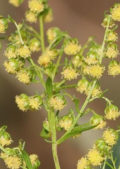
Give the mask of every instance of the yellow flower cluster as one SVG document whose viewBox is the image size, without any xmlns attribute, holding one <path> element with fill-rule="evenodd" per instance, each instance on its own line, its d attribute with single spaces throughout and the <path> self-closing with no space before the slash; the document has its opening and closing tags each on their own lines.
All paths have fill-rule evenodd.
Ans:
<svg viewBox="0 0 120 169">
<path fill-rule="evenodd" d="M 2 147 L 7 146 L 9 146 L 12 142 L 11 138 L 9 137 L 5 137 L 5 135 L 4 135 L 0 137 L 0 144 Z"/>
<path fill-rule="evenodd" d="M 116 144 L 118 137 L 118 136 L 115 130 L 111 129 L 110 130 L 109 128 L 105 130 L 103 134 L 103 138 L 105 141 L 109 146 L 114 146 L 112 145 Z"/>
<path fill-rule="evenodd" d="M 19 109 L 23 111 L 26 111 L 30 109 L 37 110 L 39 109 L 42 103 L 41 97 L 39 96 L 34 96 L 28 97 L 27 95 L 23 94 L 19 95 L 21 96 L 16 96 L 15 100 Z"/>
<path fill-rule="evenodd" d="M 65 130 L 68 131 L 72 125 L 73 121 L 71 117 L 67 117 L 65 116 L 59 120 L 59 126 Z"/>
<path fill-rule="evenodd" d="M 81 46 L 77 43 L 73 41 L 71 41 L 67 43 L 64 49 L 65 54 L 68 55 L 76 55 L 78 52 L 79 54 L 79 52 L 81 48 Z"/>
<path fill-rule="evenodd" d="M 115 6 L 111 11 L 111 15 L 113 20 L 116 21 L 120 21 L 120 4 L 116 4 Z"/>
<path fill-rule="evenodd" d="M 97 65 L 92 65 L 90 66 L 85 66 L 83 70 L 83 73 L 87 75 L 89 75 L 93 77 L 98 79 L 101 78 L 102 75 L 105 69 L 103 66 Z"/>
<path fill-rule="evenodd" d="M 89 151 L 87 157 L 91 165 L 96 166 L 102 165 L 100 164 L 102 163 L 104 159 L 98 150 L 94 147 L 94 148 Z"/>
<path fill-rule="evenodd" d="M 87 168 L 89 165 L 88 161 L 86 157 L 84 158 L 83 156 L 79 161 L 78 159 L 77 168 L 78 169 L 87 169 Z"/>
<path fill-rule="evenodd" d="M 32 52 L 36 52 L 40 51 L 40 41 L 38 39 L 34 38 L 32 38 L 29 43 L 29 47 Z"/>
<path fill-rule="evenodd" d="M 4 159 L 4 161 L 6 165 L 9 169 L 19 169 L 21 165 L 21 159 L 19 157 L 15 156 L 6 156 Z"/>
<path fill-rule="evenodd" d="M 58 110 L 62 110 L 63 109 L 65 105 L 65 101 L 60 97 L 56 96 L 57 97 L 52 97 L 49 101 L 50 106 L 52 107 L 57 111 Z"/>
<path fill-rule="evenodd" d="M 4 23 L 2 19 L 0 19 L 0 33 L 5 33 L 6 28 Z"/>
<path fill-rule="evenodd" d="M 64 69 L 61 73 L 62 74 L 64 79 L 68 80 L 72 80 L 77 79 L 78 75 L 79 75 L 76 71 L 76 70 L 71 67 L 68 67 Z"/>
<path fill-rule="evenodd" d="M 28 71 L 24 70 L 20 70 L 16 75 L 16 78 L 21 82 L 25 84 L 29 84 L 31 81 L 30 73 Z"/>
<path fill-rule="evenodd" d="M 53 19 L 53 15 L 52 10 L 49 10 L 47 14 L 45 16 L 44 21 L 47 23 L 51 22 Z"/>
<path fill-rule="evenodd" d="M 15 52 L 15 46 L 9 46 L 5 51 L 4 55 L 5 53 L 5 56 L 9 59 L 14 58 L 18 57 L 17 56 Z"/>
<path fill-rule="evenodd" d="M 86 93 L 88 86 L 89 82 L 86 78 L 82 78 L 82 79 L 78 81 L 77 87 L 76 90 L 81 93 L 85 93 L 84 92 Z"/>
<path fill-rule="evenodd" d="M 118 107 L 111 104 L 112 105 L 107 105 L 105 109 L 105 118 L 109 120 L 116 120 L 120 115 L 120 111 L 119 113 Z"/>
<path fill-rule="evenodd" d="M 24 45 L 25 46 L 22 46 L 18 48 L 17 47 L 16 53 L 17 55 L 25 59 L 31 56 L 31 52 L 29 48 L 28 47 Z"/>
<path fill-rule="evenodd" d="M 82 64 L 82 62 L 79 56 L 77 55 L 75 56 L 74 56 L 72 60 L 72 65 L 73 63 L 74 67 L 79 68 Z"/>
<path fill-rule="evenodd" d="M 107 40 L 107 41 L 116 42 L 118 40 L 118 36 L 116 32 L 111 31 L 108 33 Z"/>
<path fill-rule="evenodd" d="M 50 42 L 54 41 L 57 35 L 57 34 L 54 28 L 50 28 L 49 30 L 48 28 L 47 35 L 48 41 Z"/>
<path fill-rule="evenodd" d="M 110 46 L 109 48 L 108 46 L 106 53 L 105 52 L 106 57 L 111 58 L 109 59 L 113 58 L 116 58 L 118 56 L 119 52 L 115 47 Z"/>
<path fill-rule="evenodd" d="M 96 114 L 92 116 L 90 120 L 91 124 L 94 126 L 96 126 L 95 129 L 102 129 L 106 126 L 106 122 L 103 118 L 102 116 Z"/>
<path fill-rule="evenodd" d="M 38 156 L 36 154 L 32 154 L 28 157 L 30 157 L 30 159 L 32 166 L 34 166 L 38 160 Z"/>
<path fill-rule="evenodd" d="M 34 12 L 30 11 L 27 11 L 25 15 L 27 21 L 31 23 L 36 23 L 37 21 L 37 16 Z"/>
<path fill-rule="evenodd" d="M 109 63 L 108 68 L 108 74 L 114 76 L 115 76 L 120 74 L 120 63 L 117 62 L 117 61 L 113 61 Z"/>
<path fill-rule="evenodd" d="M 29 0 L 29 4 L 28 5 L 30 10 L 36 13 L 39 13 L 43 11 L 44 9 L 44 5 L 38 0 Z"/>
<path fill-rule="evenodd" d="M 44 54 L 40 56 L 38 60 L 38 63 L 42 66 L 47 67 L 51 62 L 52 61 L 54 60 L 57 55 L 57 54 L 56 50 L 47 50 L 43 53 Z"/>
</svg>

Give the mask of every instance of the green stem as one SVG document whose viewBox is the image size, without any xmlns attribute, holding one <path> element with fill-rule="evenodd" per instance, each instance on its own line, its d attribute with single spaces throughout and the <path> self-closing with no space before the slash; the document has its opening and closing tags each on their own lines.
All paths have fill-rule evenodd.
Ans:
<svg viewBox="0 0 120 169">
<path fill-rule="evenodd" d="M 45 50 L 45 46 L 44 37 L 44 27 L 43 20 L 43 16 L 40 16 L 40 34 L 41 44 L 42 52 L 46 51 Z"/>
<path fill-rule="evenodd" d="M 51 133 L 52 143 L 52 151 L 55 167 L 56 169 L 60 169 L 60 166 L 57 152 L 57 148 L 56 135 L 56 124 L 55 113 L 51 111 L 51 113 L 50 111 L 48 115 L 49 119 L 50 129 Z"/>
</svg>

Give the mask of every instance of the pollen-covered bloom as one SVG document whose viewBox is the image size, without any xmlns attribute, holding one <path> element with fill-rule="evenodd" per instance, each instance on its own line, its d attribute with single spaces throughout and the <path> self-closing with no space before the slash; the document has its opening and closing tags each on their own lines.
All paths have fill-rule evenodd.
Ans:
<svg viewBox="0 0 120 169">
<path fill-rule="evenodd" d="M 73 118 L 69 115 L 65 115 L 67 116 L 63 116 L 59 121 L 59 126 L 65 130 L 68 131 L 72 125 L 73 121 Z"/>
<path fill-rule="evenodd" d="M 39 109 L 42 103 L 41 97 L 39 96 L 33 96 L 29 98 L 29 104 L 32 109 L 37 110 Z"/>
<path fill-rule="evenodd" d="M 31 11 L 27 11 L 25 15 L 27 21 L 31 23 L 36 23 L 37 21 L 37 17 L 35 13 Z"/>
<path fill-rule="evenodd" d="M 110 45 L 107 47 L 106 54 L 105 52 L 106 57 L 112 59 L 112 58 L 116 58 L 118 56 L 119 52 L 116 45 Z"/>
<path fill-rule="evenodd" d="M 55 40 L 55 39 L 57 35 L 57 31 L 56 33 L 57 29 L 58 28 L 50 28 L 49 30 L 48 28 L 47 35 L 48 41 L 51 42 L 54 40 Z"/>
<path fill-rule="evenodd" d="M 108 74 L 114 76 L 119 75 L 120 73 L 120 63 L 118 63 L 118 62 L 114 60 L 110 62 L 108 66 Z"/>
<path fill-rule="evenodd" d="M 9 3 L 16 7 L 19 7 L 23 1 L 24 0 L 9 0 Z"/>
<path fill-rule="evenodd" d="M 17 71 L 16 77 L 19 81 L 25 84 L 29 84 L 31 82 L 31 78 L 30 73 L 26 70 L 23 69 L 21 70 L 18 72 Z"/>
<path fill-rule="evenodd" d="M 51 9 L 49 9 L 48 13 L 45 15 L 44 20 L 47 24 L 48 23 L 52 21 L 53 19 L 53 13 Z"/>
<path fill-rule="evenodd" d="M 109 128 L 105 130 L 103 134 L 103 138 L 106 143 L 110 146 L 114 146 L 112 145 L 116 144 L 118 137 L 118 133 L 113 129 Z"/>
<path fill-rule="evenodd" d="M 102 165 L 100 164 L 102 163 L 104 159 L 99 151 L 94 147 L 94 148 L 89 151 L 87 157 L 91 165 L 96 166 Z"/>
<path fill-rule="evenodd" d="M 114 21 L 120 21 L 120 4 L 118 3 L 117 5 L 116 3 L 114 7 L 111 11 L 111 16 Z"/>
<path fill-rule="evenodd" d="M 77 79 L 78 75 L 79 75 L 76 71 L 76 70 L 71 67 L 68 67 L 64 69 L 61 74 L 62 74 L 63 78 L 67 80 L 72 80 Z"/>
<path fill-rule="evenodd" d="M 30 0 L 28 5 L 30 10 L 34 12 L 39 13 L 43 11 L 44 10 L 44 6 L 43 3 L 42 3 L 38 0 Z"/>
<path fill-rule="evenodd" d="M 94 114 L 90 120 L 91 124 L 94 126 L 96 126 L 95 129 L 103 129 L 106 125 L 106 123 L 102 116 L 95 114 L 95 116 Z"/>
<path fill-rule="evenodd" d="M 5 133 L 3 133 L 0 137 L 0 144 L 2 147 L 7 146 L 9 146 L 12 142 L 12 140 L 10 136 L 6 131 Z"/>
<path fill-rule="evenodd" d="M 57 111 L 58 110 L 62 110 L 64 108 L 65 104 L 65 99 L 63 97 L 57 96 L 53 96 L 55 97 L 52 97 L 49 101 L 50 106 L 52 107 Z"/>
<path fill-rule="evenodd" d="M 8 59 L 12 58 L 16 58 L 17 57 L 16 52 L 15 48 L 16 50 L 15 46 L 10 45 L 5 51 L 4 55 L 5 53 L 5 55 Z"/>
<path fill-rule="evenodd" d="M 40 51 L 40 41 L 36 38 L 32 38 L 29 43 L 29 47 L 32 52 L 36 52 Z"/>
<path fill-rule="evenodd" d="M 73 41 L 68 41 L 70 42 L 67 42 L 65 46 L 64 51 L 66 55 L 75 55 L 80 51 L 81 47 L 78 43 Z"/>
<path fill-rule="evenodd" d="M 21 47 L 17 48 L 16 53 L 17 55 L 25 59 L 31 56 L 31 52 L 29 48 L 25 45 L 22 45 L 24 46 L 19 46 Z"/>
<path fill-rule="evenodd" d="M 29 103 L 29 99 L 27 95 L 23 94 L 19 95 L 21 96 L 17 96 L 16 95 L 15 100 L 19 109 L 23 111 L 26 111 L 30 108 Z"/>
<path fill-rule="evenodd" d="M 89 84 L 89 82 L 85 77 L 83 78 L 82 79 L 78 81 L 76 90 L 81 93 L 86 92 Z"/>
<path fill-rule="evenodd" d="M 110 104 L 108 104 L 105 109 L 105 118 L 109 120 L 116 120 L 120 115 L 120 113 L 118 107 L 112 104 L 108 105 Z"/>
<path fill-rule="evenodd" d="M 32 154 L 28 157 L 30 157 L 30 160 L 33 167 L 38 168 L 38 167 L 40 164 L 40 162 L 37 155 L 36 154 Z"/>
<path fill-rule="evenodd" d="M 21 166 L 21 159 L 19 157 L 15 156 L 8 156 L 7 158 L 7 155 L 5 159 L 4 157 L 4 161 L 6 165 L 9 169 L 19 169 Z"/>
<path fill-rule="evenodd" d="M 109 31 L 107 37 L 107 41 L 110 42 L 116 42 L 118 40 L 118 36 L 116 32 L 112 31 Z"/>
<path fill-rule="evenodd" d="M 0 33 L 5 33 L 6 30 L 8 26 L 8 22 L 6 18 L 0 17 Z"/>
<path fill-rule="evenodd" d="M 96 64 L 98 65 L 85 66 L 83 70 L 83 73 L 87 75 L 89 75 L 93 77 L 98 79 L 101 78 L 102 75 L 105 69 L 103 66 Z"/>
<path fill-rule="evenodd" d="M 79 161 L 78 159 L 77 168 L 78 169 L 87 169 L 89 165 L 89 163 L 86 157 L 82 157 Z"/>
<path fill-rule="evenodd" d="M 50 64 L 52 60 L 54 60 L 57 55 L 57 54 L 56 50 L 47 50 L 43 53 L 44 54 L 40 56 L 38 60 L 38 63 L 42 66 L 46 67 Z"/>
<path fill-rule="evenodd" d="M 13 58 L 8 61 L 5 61 L 4 64 L 5 70 L 9 73 L 13 74 L 17 73 L 17 71 L 25 64 L 21 61 Z"/>
</svg>

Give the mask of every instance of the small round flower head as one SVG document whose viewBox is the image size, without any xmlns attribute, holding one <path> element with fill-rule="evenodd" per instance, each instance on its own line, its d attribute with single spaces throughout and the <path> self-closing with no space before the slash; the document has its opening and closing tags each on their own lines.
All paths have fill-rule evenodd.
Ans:
<svg viewBox="0 0 120 169">
<path fill-rule="evenodd" d="M 103 21 L 102 26 L 106 28 L 108 25 L 108 20 L 109 22 L 109 28 L 111 28 L 115 26 L 115 24 L 113 20 L 111 19 L 111 15 L 105 15 L 105 17 Z"/>
<path fill-rule="evenodd" d="M 77 168 L 78 169 L 87 169 L 89 165 L 89 163 L 86 157 L 82 157 L 79 161 L 78 159 Z"/>
<path fill-rule="evenodd" d="M 46 67 L 50 64 L 52 60 L 54 60 L 57 54 L 56 50 L 47 50 L 43 53 L 44 54 L 40 56 L 38 60 L 38 63 L 42 66 Z"/>
<path fill-rule="evenodd" d="M 28 157 L 30 157 L 30 159 L 32 166 L 35 166 L 33 167 L 38 168 L 40 164 L 40 162 L 37 155 L 36 154 L 32 154 Z"/>
<path fill-rule="evenodd" d="M 102 163 L 104 159 L 99 151 L 94 147 L 94 148 L 89 151 L 87 157 L 91 165 L 96 166 L 102 165 L 100 164 Z"/>
<path fill-rule="evenodd" d="M 73 121 L 73 117 L 70 115 L 65 115 L 67 116 L 63 116 L 59 121 L 59 126 L 65 130 L 68 131 L 72 125 Z"/>
<path fill-rule="evenodd" d="M 12 58 L 16 58 L 17 57 L 16 54 L 16 47 L 12 45 L 11 45 L 5 50 L 5 54 L 4 52 L 5 56 L 9 59 Z"/>
<path fill-rule="evenodd" d="M 47 34 L 47 38 L 49 42 L 51 42 L 55 40 L 57 36 L 57 31 L 60 29 L 56 28 L 50 28 L 49 30 L 48 28 Z"/>
<path fill-rule="evenodd" d="M 29 103 L 29 99 L 27 95 L 23 94 L 19 95 L 21 96 L 17 96 L 16 95 L 15 100 L 19 109 L 23 111 L 25 111 L 29 110 L 29 106 L 30 108 Z"/>
<path fill-rule="evenodd" d="M 13 58 L 8 61 L 5 61 L 4 64 L 5 70 L 9 73 L 14 74 L 22 67 L 24 63 L 23 62 Z"/>
<path fill-rule="evenodd" d="M 94 126 L 96 126 L 95 129 L 102 129 L 106 126 L 106 122 L 104 120 L 102 116 L 95 114 L 95 116 L 94 114 L 90 120 L 91 124 Z"/>
<path fill-rule="evenodd" d="M 93 65 L 89 66 L 85 66 L 83 70 L 83 72 L 84 74 L 92 76 L 93 78 L 97 78 L 97 79 L 101 78 L 102 75 L 105 69 L 103 66 L 99 65 Z"/>
<path fill-rule="evenodd" d="M 9 134 L 10 133 L 4 132 L 0 137 L 0 144 L 2 147 L 7 146 L 9 146 L 12 142 L 12 140 Z"/>
<path fill-rule="evenodd" d="M 105 54 L 107 58 L 111 58 L 109 59 L 116 58 L 118 56 L 119 52 L 117 48 L 116 44 L 112 44 L 108 45 L 108 46 Z"/>
<path fill-rule="evenodd" d="M 95 97 L 99 97 L 101 94 L 102 93 L 99 83 L 97 83 L 92 91 L 91 97 L 92 95 L 93 99 Z M 90 90 L 91 90 L 93 83 L 92 82 L 90 83 L 89 84 L 88 88 L 85 92 L 85 94 L 88 96 Z"/>
<path fill-rule="evenodd" d="M 106 143 L 110 146 L 114 146 L 112 145 L 116 144 L 118 137 L 118 133 L 113 129 L 109 128 L 105 130 L 103 134 L 103 138 Z"/>
<path fill-rule="evenodd" d="M 76 55 L 78 52 L 79 54 L 79 52 L 81 48 L 81 47 L 77 42 L 73 41 L 68 41 L 70 42 L 67 42 L 65 46 L 64 51 L 66 55 Z"/>
<path fill-rule="evenodd" d="M 25 15 L 26 20 L 31 23 L 36 23 L 37 21 L 37 17 L 35 13 L 31 11 L 27 11 Z"/>
<path fill-rule="evenodd" d="M 40 41 L 36 38 L 32 38 L 29 43 L 29 47 L 32 52 L 36 52 L 40 51 Z"/>
<path fill-rule="evenodd" d="M 108 33 L 107 37 L 107 41 L 110 42 L 116 42 L 118 40 L 118 36 L 116 32 L 110 30 Z"/>
<path fill-rule="evenodd" d="M 23 69 L 21 70 L 18 72 L 17 71 L 16 77 L 19 81 L 25 84 L 29 84 L 31 82 L 31 78 L 30 73 L 26 70 Z"/>
<path fill-rule="evenodd" d="M 114 4 L 116 5 L 112 8 L 111 12 L 111 16 L 114 21 L 120 21 L 120 4 Z"/>
<path fill-rule="evenodd" d="M 47 24 L 48 23 L 52 21 L 53 19 L 53 13 L 51 9 L 49 9 L 47 14 L 45 15 L 44 20 Z"/>
<path fill-rule="evenodd" d="M 98 150 L 99 150 L 102 155 L 107 155 L 108 154 L 110 150 L 110 146 L 108 146 L 106 142 L 102 139 L 99 139 L 97 140 L 95 145 Z"/>
<path fill-rule="evenodd" d="M 89 56 L 88 54 L 86 58 L 84 58 L 84 60 L 88 65 L 97 64 L 98 60 L 95 55 L 91 54 Z"/>
<path fill-rule="evenodd" d="M 105 109 L 105 118 L 109 120 L 116 120 L 120 115 L 120 111 L 119 113 L 118 107 L 112 104 L 108 105 L 110 104 L 108 104 Z"/>
<path fill-rule="evenodd" d="M 63 78 L 70 81 L 71 80 L 77 79 L 78 75 L 78 74 L 75 69 L 72 68 L 72 67 L 68 67 L 64 69 L 61 74 L 62 74 Z"/>
<path fill-rule="evenodd" d="M 119 75 L 120 73 L 120 63 L 118 63 L 118 62 L 114 60 L 110 62 L 108 66 L 108 74 L 114 76 Z"/>
<path fill-rule="evenodd" d="M 16 7 L 18 7 L 22 4 L 23 0 L 9 0 L 9 3 Z"/>
<path fill-rule="evenodd" d="M 9 156 L 5 158 L 4 161 L 6 165 L 9 169 L 19 169 L 21 165 L 21 159 L 19 157 L 15 156 Z"/>
<path fill-rule="evenodd" d="M 63 109 L 65 105 L 65 101 L 64 98 L 63 98 L 59 96 L 56 96 L 52 97 L 49 101 L 50 106 L 54 108 L 54 110 L 58 111 L 56 110 L 62 110 Z"/>
<path fill-rule="evenodd" d="M 0 17 L 0 33 L 5 33 L 5 32 L 8 27 L 8 20 L 6 18 Z"/>
<path fill-rule="evenodd" d="M 82 93 L 87 91 L 88 85 L 89 85 L 89 81 L 84 77 L 82 79 L 78 81 L 77 88 L 76 88 L 78 92 Z"/>
<path fill-rule="evenodd" d="M 40 107 L 42 103 L 42 101 L 40 97 L 41 96 L 33 96 L 29 98 L 29 104 L 31 108 L 31 109 L 38 110 Z"/>
<path fill-rule="evenodd" d="M 77 55 L 75 56 L 74 56 L 72 60 L 72 64 L 73 64 L 75 68 L 79 68 L 82 64 L 82 62 L 79 56 Z"/>
<path fill-rule="evenodd" d="M 31 52 L 29 48 L 28 47 L 24 45 L 24 46 L 19 47 L 16 51 L 17 55 L 25 59 L 31 56 Z"/>
<path fill-rule="evenodd" d="M 28 5 L 30 10 L 34 12 L 39 13 L 43 11 L 44 9 L 44 5 L 38 0 L 29 0 L 29 4 Z"/>
</svg>

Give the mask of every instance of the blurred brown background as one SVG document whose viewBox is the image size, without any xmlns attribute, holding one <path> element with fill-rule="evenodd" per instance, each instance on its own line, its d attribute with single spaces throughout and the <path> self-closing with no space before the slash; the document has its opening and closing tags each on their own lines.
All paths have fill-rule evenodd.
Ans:
<svg viewBox="0 0 120 169">
<path fill-rule="evenodd" d="M 3 62 L 5 59 L 1 51 L 0 60 L 0 126 L 4 124 L 8 126 L 8 130 L 11 134 L 15 141 L 15 146 L 20 138 L 26 141 L 26 148 L 29 153 L 36 153 L 39 155 L 41 162 L 41 169 L 54 169 L 53 161 L 52 159 L 50 145 L 42 140 L 39 135 L 42 126 L 42 122 L 45 117 L 45 113 L 42 109 L 37 112 L 30 112 L 24 113 L 18 110 L 14 101 L 15 95 L 25 92 L 29 95 L 34 93 L 36 90 L 40 90 L 38 85 L 32 85 L 26 86 L 20 83 L 12 76 L 6 73 L 3 66 Z M 88 36 L 94 36 L 98 42 L 101 42 L 103 38 L 104 30 L 101 26 L 101 23 L 104 15 L 104 11 L 109 9 L 114 3 L 120 1 L 114 0 L 49 0 L 49 3 L 53 9 L 54 15 L 54 21 L 46 26 L 46 28 L 50 26 L 57 26 L 66 31 L 73 37 L 77 37 L 82 45 L 88 38 Z M 101 132 L 92 131 L 85 134 L 76 139 L 67 141 L 59 147 L 59 154 L 61 166 L 62 169 L 72 169 L 76 168 L 76 164 L 81 155 L 86 153 L 88 149 L 101 134 Z M 119 106 L 120 100 L 120 88 L 119 90 L 120 82 L 120 77 L 114 78 L 104 76 L 101 81 L 102 88 L 104 89 L 108 88 L 109 90 L 107 96 L 111 99 Z M 8 4 L 8 0 L 0 0 L 0 14 L 6 16 L 9 14 L 15 18 L 19 23 L 22 16 L 24 16 L 24 12 L 27 7 L 27 0 L 23 4 L 20 8 L 15 8 Z M 100 100 L 91 105 L 98 113 L 102 113 L 105 105 Z M 4 169 L 4 165 L 2 161 L 0 162 L 1 169 Z M 76 95 L 82 100 L 84 97 L 78 94 Z M 4 43 L 3 47 L 6 45 Z M 114 126 L 114 124 L 111 125 Z"/>
</svg>

